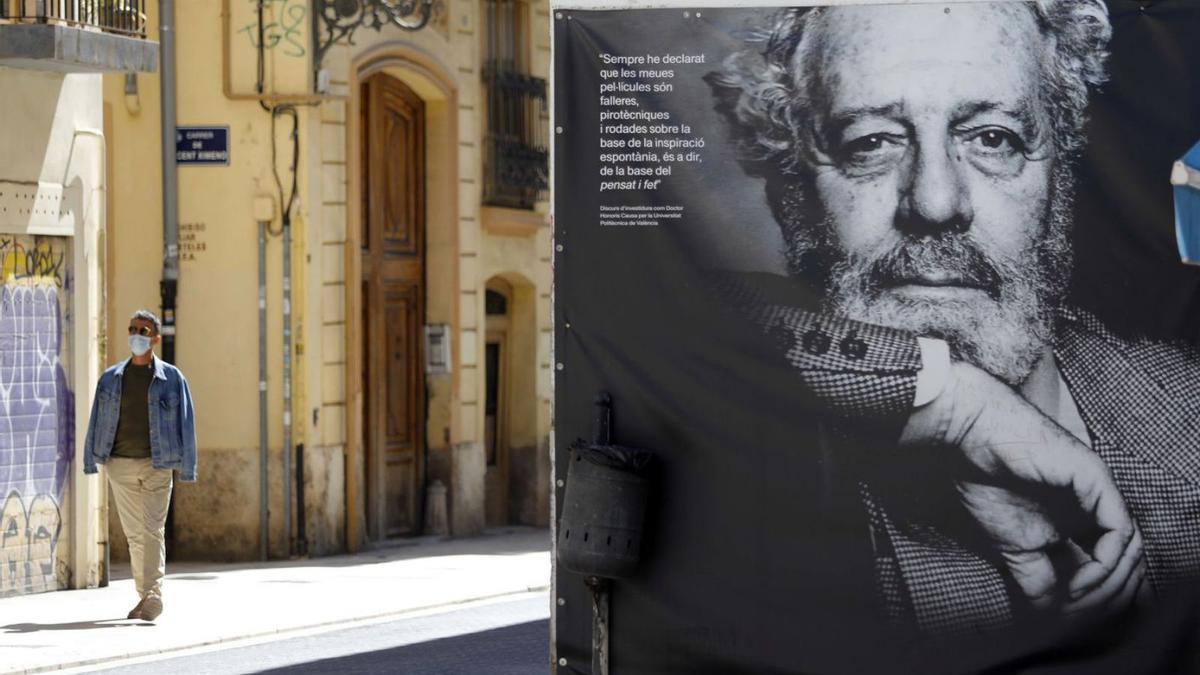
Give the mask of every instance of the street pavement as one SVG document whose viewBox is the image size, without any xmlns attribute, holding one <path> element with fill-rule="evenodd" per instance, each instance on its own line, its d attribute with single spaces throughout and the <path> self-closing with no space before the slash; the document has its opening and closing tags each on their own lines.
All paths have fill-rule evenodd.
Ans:
<svg viewBox="0 0 1200 675">
<path fill-rule="evenodd" d="M 102 664 L 115 660 L 156 655 L 241 640 L 286 637 L 297 631 L 327 628 L 452 606 L 461 603 L 547 590 L 550 583 L 549 532 L 530 528 L 504 528 L 479 537 L 447 540 L 417 539 L 355 555 L 262 563 L 230 564 L 170 563 L 164 586 L 164 612 L 153 624 L 124 618 L 137 599 L 127 567 L 113 569 L 113 580 L 107 588 L 55 592 L 0 600 L 0 673 L 28 673 Z"/>
<path fill-rule="evenodd" d="M 371 673 L 398 673 L 428 675 L 479 673 L 494 675 L 526 675 L 549 672 L 549 596 L 545 591 L 515 597 L 474 603 L 461 609 L 446 610 L 288 639 L 278 639 L 235 648 L 205 648 L 181 657 L 116 663 L 99 670 L 79 670 L 94 675 L 240 675 L 252 673 L 276 673 L 353 675 Z"/>
</svg>

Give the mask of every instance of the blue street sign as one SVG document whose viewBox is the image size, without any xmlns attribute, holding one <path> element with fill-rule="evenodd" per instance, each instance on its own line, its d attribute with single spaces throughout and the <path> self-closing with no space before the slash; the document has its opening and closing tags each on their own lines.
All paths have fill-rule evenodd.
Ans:
<svg viewBox="0 0 1200 675">
<path fill-rule="evenodd" d="M 181 126 L 176 129 L 176 159 L 178 165 L 212 165 L 227 166 L 229 162 L 229 137 L 230 131 L 228 126 L 212 127 L 189 126 L 185 127 Z"/>
</svg>

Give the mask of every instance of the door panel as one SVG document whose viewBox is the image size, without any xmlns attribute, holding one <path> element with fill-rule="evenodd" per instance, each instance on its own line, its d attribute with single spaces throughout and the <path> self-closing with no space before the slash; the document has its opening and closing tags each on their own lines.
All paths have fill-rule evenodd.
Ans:
<svg viewBox="0 0 1200 675">
<path fill-rule="evenodd" d="M 388 500 L 385 507 L 387 520 L 386 533 L 388 537 L 402 536 L 415 533 L 417 529 L 417 514 L 414 507 L 415 493 L 411 492 L 391 491 L 388 495 Z M 385 483 L 389 485 L 400 485 L 417 484 L 418 474 L 415 461 L 411 454 L 388 455 L 385 473 Z"/>
<path fill-rule="evenodd" d="M 376 151 L 382 150 L 377 166 L 381 167 L 378 173 L 384 186 L 380 217 L 380 232 L 386 253 L 421 257 L 422 253 L 424 222 L 424 125 L 423 102 L 413 93 L 393 78 L 385 76 L 380 87 L 381 108 L 377 121 L 380 138 L 385 141 Z M 419 193 L 423 196 L 420 200 L 412 197 Z"/>
<path fill-rule="evenodd" d="M 424 224 L 425 212 L 424 151 L 424 112 L 422 100 L 398 80 L 383 74 L 370 77 L 363 85 L 364 124 L 363 151 L 365 159 L 364 182 L 367 186 L 366 224 L 362 230 L 367 239 L 362 249 L 363 299 L 369 338 L 364 349 L 364 378 L 369 404 L 364 412 L 364 434 L 367 445 L 367 484 L 377 486 L 375 494 L 368 494 L 369 530 L 373 538 L 413 535 L 419 532 L 424 443 L 425 409 L 421 330 L 424 314 Z"/>
<path fill-rule="evenodd" d="M 412 389 L 410 385 L 409 358 L 413 346 L 410 340 L 411 315 L 416 312 L 409 298 L 389 292 L 385 309 L 385 343 L 389 350 L 386 361 L 388 393 L 388 404 L 386 412 L 386 439 L 390 451 L 394 448 L 408 444 L 411 440 L 408 426 L 412 417 L 410 408 Z"/>
<path fill-rule="evenodd" d="M 386 292 L 383 314 L 385 318 L 386 376 L 387 401 L 384 424 L 388 486 L 413 486 L 402 491 L 390 489 L 385 515 L 387 536 L 395 536 L 414 532 L 417 520 L 419 483 L 416 468 L 419 464 L 417 431 L 423 426 L 416 421 L 424 417 L 423 407 L 418 407 L 422 398 L 422 372 L 416 360 L 419 356 L 420 324 L 418 312 L 419 285 L 391 285 Z"/>
</svg>

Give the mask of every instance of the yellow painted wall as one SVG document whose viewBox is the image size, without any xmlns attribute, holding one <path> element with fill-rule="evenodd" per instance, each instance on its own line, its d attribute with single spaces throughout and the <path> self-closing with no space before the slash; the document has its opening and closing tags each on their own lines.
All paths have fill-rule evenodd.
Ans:
<svg viewBox="0 0 1200 675">
<path fill-rule="evenodd" d="M 293 299 L 295 352 L 294 441 L 307 443 L 308 535 L 317 554 L 343 549 L 348 525 L 365 509 L 361 498 L 347 505 L 349 486 L 363 471 L 351 422 L 361 419 L 361 399 L 354 396 L 358 314 L 346 301 L 354 296 L 361 186 L 357 181 L 357 86 L 362 73 L 381 69 L 402 79 L 427 102 L 427 323 L 449 323 L 453 335 L 451 375 L 428 377 L 427 442 L 451 482 L 452 512 L 458 534 L 473 531 L 482 520 L 482 417 L 483 286 L 498 271 L 529 279 L 536 327 L 537 419 L 521 424 L 523 436 L 545 437 L 549 427 L 549 228 L 518 237 L 488 238 L 480 229 L 481 128 L 478 1 L 446 0 L 429 26 L 419 32 L 358 30 L 351 45 L 335 45 L 324 58 L 331 85 L 322 104 L 299 107 L 301 147 L 298 202 L 293 220 Z M 191 382 L 197 405 L 200 482 L 177 489 L 176 535 L 182 557 L 252 558 L 258 553 L 257 229 L 252 214 L 255 195 L 276 195 L 271 156 L 271 117 L 256 101 L 235 99 L 253 93 L 257 69 L 255 0 L 229 0 L 228 18 L 222 16 L 223 0 L 177 0 L 178 124 L 230 126 L 230 167 L 179 167 L 181 236 L 196 258 L 181 262 L 178 307 L 177 361 Z M 159 76 L 139 76 L 139 101 L 126 101 L 122 76 L 105 76 L 104 92 L 113 131 L 110 328 L 120 333 L 130 312 L 142 306 L 157 309 L 162 250 L 159 186 Z M 267 0 L 266 92 L 282 95 L 304 94 L 310 81 L 312 50 L 308 34 L 308 0 Z M 268 249 L 272 553 L 283 554 L 281 461 L 281 243 L 272 237 Z M 531 8 L 531 62 L 543 78 L 549 69 L 548 6 L 541 2 Z M 290 187 L 290 120 L 278 118 L 276 164 L 285 188 Z M 222 35 L 230 42 L 229 86 L 235 98 L 224 95 Z M 158 27 L 157 3 L 150 3 L 149 26 Z"/>
<path fill-rule="evenodd" d="M 277 195 L 271 159 L 271 115 L 253 100 L 231 100 L 222 94 L 222 3 L 215 0 L 183 0 L 177 3 L 177 124 L 230 127 L 230 166 L 179 166 L 180 277 L 177 304 L 176 361 L 188 378 L 196 401 L 200 482 L 177 487 L 176 495 L 176 540 L 182 557 L 246 558 L 258 554 L 258 379 L 257 226 L 252 213 L 256 195 Z M 113 154 L 109 330 L 120 332 L 129 314 L 140 306 L 158 310 L 162 254 L 159 107 L 160 76 L 139 75 L 137 97 L 125 96 L 123 75 L 105 76 L 104 99 L 110 104 Z M 271 237 L 268 246 L 268 307 L 269 419 L 272 477 L 272 550 L 282 554 L 281 514 L 282 372 L 282 249 L 280 237 Z M 299 336 L 321 335 L 320 324 L 306 325 L 305 289 L 307 152 L 313 137 L 306 129 L 315 112 L 301 107 L 300 206 L 294 211 L 294 318 L 298 360 L 306 345 Z M 290 120 L 279 117 L 275 134 L 278 156 L 275 162 L 286 190 L 291 184 Z M 290 72 L 304 78 L 308 59 L 281 56 L 281 49 L 267 52 L 270 73 Z M 295 414 L 294 442 L 306 440 L 311 415 Z M 151 39 L 156 39 L 158 3 L 149 3 Z M 307 408 L 304 387 L 294 387 L 295 411 Z M 230 40 L 235 50 L 254 52 L 252 43 Z M 270 2 L 267 19 L 275 9 L 290 3 Z M 125 357 L 121 349 L 114 349 L 110 361 Z M 245 0 L 232 0 L 242 10 Z"/>
</svg>

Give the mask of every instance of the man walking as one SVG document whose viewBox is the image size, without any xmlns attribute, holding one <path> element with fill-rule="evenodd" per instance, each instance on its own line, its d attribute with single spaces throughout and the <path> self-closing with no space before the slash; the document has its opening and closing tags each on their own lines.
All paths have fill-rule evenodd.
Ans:
<svg viewBox="0 0 1200 675">
<path fill-rule="evenodd" d="M 85 444 L 85 474 L 97 473 L 97 464 L 105 464 L 120 520 L 128 542 L 132 572 L 140 599 L 127 618 L 154 621 L 163 611 L 162 580 L 165 573 L 165 525 L 175 469 L 180 471 L 183 482 L 195 482 L 197 461 L 194 416 L 190 392 L 182 372 L 153 355 L 153 346 L 161 342 L 159 317 L 144 309 L 133 313 L 128 330 L 132 357 L 107 369 L 98 381 Z"/>
</svg>

